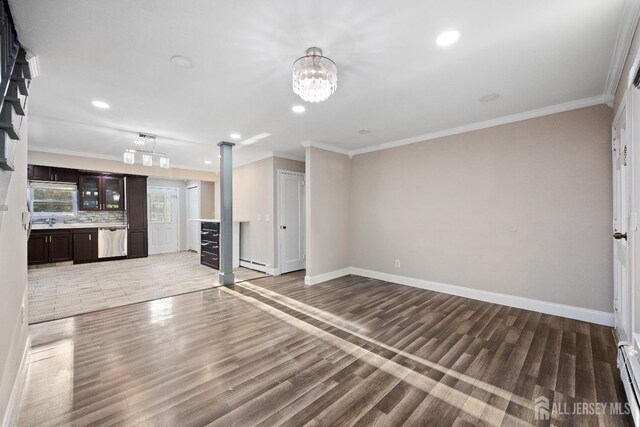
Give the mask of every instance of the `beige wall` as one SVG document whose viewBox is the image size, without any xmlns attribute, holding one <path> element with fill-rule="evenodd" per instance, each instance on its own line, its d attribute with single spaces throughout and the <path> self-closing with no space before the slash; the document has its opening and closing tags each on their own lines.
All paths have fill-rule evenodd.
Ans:
<svg viewBox="0 0 640 427">
<path fill-rule="evenodd" d="M 601 105 L 357 156 L 352 160 L 351 205 L 351 260 L 353 266 L 398 275 L 609 312 L 612 312 L 611 187 L 610 132 L 612 109 Z M 395 268 L 394 260 L 400 260 L 401 268 Z"/>
<path fill-rule="evenodd" d="M 272 157 L 247 164 L 233 169 L 233 210 L 234 220 L 249 222 L 243 225 L 240 258 L 266 264 L 273 267 L 275 261 L 274 254 L 274 230 L 273 226 L 274 214 L 273 169 L 274 162 Z"/>
<path fill-rule="evenodd" d="M 130 165 L 118 161 L 89 158 L 58 154 L 47 153 L 36 151 L 28 151 L 28 163 L 47 166 L 65 167 L 69 168 L 94 171 L 139 175 L 168 179 L 218 181 L 218 175 L 213 172 L 209 172 L 175 168 L 164 169 L 156 166 L 150 167 L 146 167 L 139 164 Z"/>
<path fill-rule="evenodd" d="M 350 187 L 352 168 L 350 159 L 344 155 L 311 147 L 306 149 L 306 261 L 307 275 L 312 277 L 342 269 L 350 266 L 349 234 L 350 214 Z M 376 208 L 387 210 L 381 205 Z"/>
<path fill-rule="evenodd" d="M 11 177 L 7 199 L 8 211 L 4 212 L 0 228 L 0 411 L 0 420 L 4 416 L 18 371 L 27 341 L 28 333 L 26 321 L 21 314 L 22 307 L 26 302 L 27 274 L 27 235 L 22 225 L 22 212 L 26 210 L 27 199 L 26 194 L 26 168 L 27 124 L 25 119 L 22 126 L 22 139 L 17 145 L 17 151 L 15 160 L 16 170 Z"/>
<path fill-rule="evenodd" d="M 215 197 L 216 199 L 215 190 L 215 183 L 210 181 L 200 181 L 200 195 L 201 199 L 200 204 L 201 218 L 208 219 L 215 218 Z"/>
</svg>

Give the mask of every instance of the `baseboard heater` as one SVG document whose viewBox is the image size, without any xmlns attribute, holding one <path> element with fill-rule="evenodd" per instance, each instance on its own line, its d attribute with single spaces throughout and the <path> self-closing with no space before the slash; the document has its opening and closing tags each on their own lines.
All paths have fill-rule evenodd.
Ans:
<svg viewBox="0 0 640 427">
<path fill-rule="evenodd" d="M 268 268 L 267 264 L 261 263 L 254 261 L 246 259 L 240 258 L 240 266 L 243 267 L 267 273 Z"/>
<path fill-rule="evenodd" d="M 623 341 L 618 344 L 618 355 L 617 362 L 623 384 L 635 426 L 640 426 L 640 364 L 638 358 L 638 353 L 632 346 L 630 342 Z"/>
</svg>

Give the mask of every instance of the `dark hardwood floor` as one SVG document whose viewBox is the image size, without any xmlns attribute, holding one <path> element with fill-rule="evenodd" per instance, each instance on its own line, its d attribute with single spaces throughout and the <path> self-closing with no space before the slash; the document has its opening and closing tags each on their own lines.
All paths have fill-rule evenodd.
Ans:
<svg viewBox="0 0 640 427">
<path fill-rule="evenodd" d="M 310 287 L 303 286 L 303 272 L 299 272 L 102 311 L 31 326 L 32 346 L 31 363 L 19 415 L 19 425 L 165 425 L 170 426 L 339 425 L 632 425 L 628 417 L 607 414 L 591 415 L 551 414 L 551 421 L 535 421 L 533 407 L 536 397 L 545 396 L 553 404 L 593 402 L 626 402 L 615 363 L 616 350 L 611 328 L 353 276 Z"/>
</svg>

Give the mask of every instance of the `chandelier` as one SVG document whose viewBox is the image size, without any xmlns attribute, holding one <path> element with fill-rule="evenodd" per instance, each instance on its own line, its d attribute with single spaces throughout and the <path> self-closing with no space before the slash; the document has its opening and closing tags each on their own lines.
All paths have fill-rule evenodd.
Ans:
<svg viewBox="0 0 640 427">
<path fill-rule="evenodd" d="M 139 145 L 153 144 L 151 150 L 137 149 L 129 149 L 125 150 L 123 157 L 124 164 L 135 164 L 136 154 L 141 154 L 142 165 L 149 167 L 153 166 L 153 158 L 157 156 L 159 159 L 158 161 L 161 168 L 170 168 L 170 161 L 167 154 L 158 152 L 155 152 L 156 136 L 147 134 L 140 133 L 138 139 L 133 142 Z"/>
<path fill-rule="evenodd" d="M 337 68 L 335 63 L 330 59 L 322 55 L 322 50 L 316 47 L 312 47 L 306 50 L 306 55 L 296 60 L 293 66 L 293 91 L 301 97 L 304 101 L 311 102 L 320 102 L 326 100 L 330 95 L 334 93 L 337 87 Z"/>
</svg>

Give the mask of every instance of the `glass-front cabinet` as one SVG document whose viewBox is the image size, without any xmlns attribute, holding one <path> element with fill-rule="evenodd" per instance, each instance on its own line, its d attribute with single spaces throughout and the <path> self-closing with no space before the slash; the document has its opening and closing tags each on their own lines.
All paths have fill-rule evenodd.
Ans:
<svg viewBox="0 0 640 427">
<path fill-rule="evenodd" d="M 119 176 L 105 175 L 88 175 L 80 174 L 78 184 L 78 200 L 79 210 L 86 211 L 115 210 L 124 210 L 124 178 Z"/>
<path fill-rule="evenodd" d="M 123 190 L 123 178 L 119 177 L 104 176 L 103 181 L 104 195 L 103 210 L 123 210 L 124 197 Z"/>
</svg>

